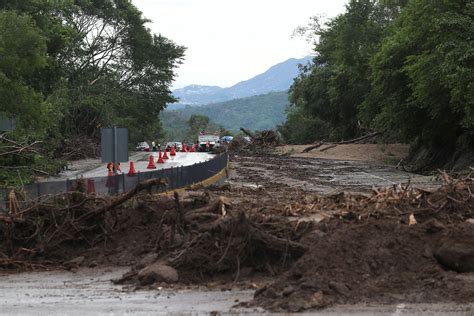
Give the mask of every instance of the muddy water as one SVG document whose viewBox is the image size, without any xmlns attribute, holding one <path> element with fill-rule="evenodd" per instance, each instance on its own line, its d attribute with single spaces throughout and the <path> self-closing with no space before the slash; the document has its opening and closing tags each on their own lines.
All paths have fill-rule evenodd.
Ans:
<svg viewBox="0 0 474 316">
<path fill-rule="evenodd" d="M 65 271 L 39 272 L 7 275 L 0 275 L 0 315 L 7 315 L 85 315 L 98 314 L 121 315 L 128 314 L 139 315 L 162 314 L 172 313 L 177 314 L 186 314 L 207 313 L 211 311 L 245 313 L 259 311 L 252 309 L 235 309 L 231 307 L 240 302 L 249 301 L 253 295 L 253 291 L 214 291 L 194 289 L 190 290 L 170 290 L 157 288 L 151 291 L 132 291 L 122 286 L 115 286 L 110 280 L 119 277 L 129 269 L 121 268 L 110 268 L 106 269 L 82 269 L 76 273 Z"/>
<path fill-rule="evenodd" d="M 253 295 L 252 290 L 214 291 L 194 289 L 190 290 L 170 290 L 159 288 L 149 291 L 132 291 L 124 287 L 114 285 L 109 281 L 120 276 L 128 269 L 122 268 L 106 268 L 104 269 L 82 269 L 75 273 L 64 271 L 40 272 L 5 275 L 0 275 L 0 315 L 134 315 L 163 315 L 167 314 L 182 315 L 208 315 L 212 312 L 217 312 L 221 314 L 252 314 L 265 312 L 260 309 L 233 308 L 239 302 L 250 301 Z M 472 315 L 474 310 L 474 304 L 459 305 L 455 304 L 398 304 L 396 305 L 349 305 L 335 306 L 323 311 L 315 311 L 306 313 L 313 315 L 455 315 Z"/>
<path fill-rule="evenodd" d="M 430 176 L 419 175 L 398 170 L 393 167 L 376 162 L 335 160 L 292 157 L 265 158 L 255 157 L 239 157 L 237 161 L 232 162 L 234 168 L 240 171 L 232 173 L 230 181 L 234 186 L 251 186 L 260 185 L 268 182 L 285 184 L 295 188 L 322 194 L 334 194 L 342 191 L 359 192 L 366 192 L 375 187 L 384 187 L 402 184 L 409 184 L 426 189 L 432 189 L 439 186 L 440 182 Z M 256 179 L 249 182 L 249 178 Z"/>
</svg>

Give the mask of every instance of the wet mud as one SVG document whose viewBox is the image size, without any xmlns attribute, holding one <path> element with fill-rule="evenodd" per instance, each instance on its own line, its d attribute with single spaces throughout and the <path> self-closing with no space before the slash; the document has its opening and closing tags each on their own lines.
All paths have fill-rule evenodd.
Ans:
<svg viewBox="0 0 474 316">
<path fill-rule="evenodd" d="M 227 184 L 200 190 L 189 195 L 205 194 L 210 201 L 225 198 L 225 210 L 220 203 L 216 218 L 221 220 L 229 210 L 242 212 L 255 227 L 271 227 L 271 231 L 284 239 L 305 250 L 301 256 L 280 256 L 286 260 L 272 260 L 266 265 L 254 260 L 240 261 L 234 259 L 241 254 L 230 246 L 237 237 L 210 231 L 207 240 L 219 240 L 217 262 L 230 262 L 223 271 L 212 270 L 212 264 L 203 270 L 189 264 L 187 269 L 176 264 L 177 271 L 182 277 L 178 283 L 158 282 L 144 286 L 132 280 L 118 287 L 108 280 L 125 275 L 153 255 L 152 264 L 170 256 L 182 258 L 180 252 L 188 249 L 160 243 L 169 239 L 161 227 L 163 217 L 157 217 L 157 207 L 151 207 L 138 198 L 116 211 L 120 220 L 117 229 L 92 247 L 85 242 L 76 242 L 47 258 L 56 263 L 48 268 L 65 267 L 73 272 L 57 272 L 57 276 L 48 277 L 52 272 L 34 272 L 32 280 L 54 279 L 51 292 L 36 291 L 37 283 L 30 292 L 28 285 L 31 274 L 17 274 L 0 277 L 0 292 L 7 293 L 0 305 L 13 313 L 29 310 L 29 306 L 42 306 L 40 310 L 50 313 L 62 308 L 67 311 L 68 299 L 73 303 L 72 312 L 80 301 L 91 301 L 88 311 L 98 313 L 127 311 L 140 313 L 157 312 L 197 313 L 213 311 L 251 313 L 265 311 L 292 313 L 323 311 L 323 315 L 344 314 L 438 314 L 467 315 L 472 312 L 474 297 L 474 271 L 458 269 L 460 262 L 469 262 L 474 246 L 466 241 L 474 240 L 474 226 L 469 220 L 474 216 L 472 179 L 460 181 L 410 174 L 376 162 L 333 160 L 284 156 L 251 156 L 233 155 Z M 204 207 L 200 197 L 182 211 L 189 212 Z M 174 242 L 186 244 L 189 236 L 183 233 Z M 81 256 L 81 264 L 72 267 L 66 262 Z M 252 233 L 242 241 L 245 247 L 252 247 Z M 115 309 L 107 309 L 103 302 L 111 302 Z M 104 266 L 122 266 L 103 271 Z M 446 254 L 446 248 L 460 251 Z M 460 255 L 459 260 L 442 261 Z M 171 202 L 170 213 L 176 207 Z M 158 203 L 151 198 L 148 203 Z"/>
</svg>

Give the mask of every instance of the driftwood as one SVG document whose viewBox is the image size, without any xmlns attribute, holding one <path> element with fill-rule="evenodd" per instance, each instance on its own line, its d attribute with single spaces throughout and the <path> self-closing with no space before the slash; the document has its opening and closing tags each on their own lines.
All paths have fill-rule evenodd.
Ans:
<svg viewBox="0 0 474 316">
<path fill-rule="evenodd" d="M 96 213 L 107 212 L 130 199 L 134 196 L 141 191 L 149 189 L 154 186 L 166 186 L 167 184 L 166 180 L 161 178 L 154 179 L 150 179 L 140 183 L 135 186 L 135 188 L 117 197 L 112 200 L 104 207 L 96 211 Z"/>
<path fill-rule="evenodd" d="M 244 128 L 241 127 L 240 130 L 245 133 L 245 134 L 251 138 L 251 145 L 254 147 L 258 147 L 262 148 L 266 147 L 277 146 L 279 143 L 279 139 L 277 133 L 272 130 L 264 130 L 254 134 Z"/>
<path fill-rule="evenodd" d="M 256 137 L 252 134 L 254 133 L 252 133 L 246 129 L 241 127 L 240 130 L 252 139 L 253 139 Z"/>
<path fill-rule="evenodd" d="M 314 149 L 321 147 L 323 144 L 324 146 L 324 141 L 321 141 L 316 144 L 305 148 L 302 152 L 302 153 L 306 153 Z"/>
<path fill-rule="evenodd" d="M 322 152 L 335 147 L 339 144 L 332 144 L 328 146 L 321 149 L 319 150 Z"/>
<path fill-rule="evenodd" d="M 163 186 L 167 183 L 162 179 L 151 179 L 138 184 L 135 188 L 117 197 L 111 197 L 107 198 L 74 191 L 59 194 L 35 203 L 22 209 L 18 209 L 5 215 L 0 215 L 0 251 L 7 246 L 11 262 L 19 262 L 35 253 L 42 253 L 46 254 L 50 251 L 60 249 L 63 245 L 70 241 L 84 242 L 91 246 L 103 239 L 113 230 L 114 222 L 108 219 L 116 217 L 115 215 L 107 216 L 113 210 L 133 197 L 142 190 L 146 190 L 157 185 Z M 30 249 L 26 253 L 23 249 Z"/>
<path fill-rule="evenodd" d="M 305 148 L 302 152 L 302 153 L 306 153 L 312 150 L 320 147 L 324 145 L 328 145 L 330 146 L 321 149 L 320 152 L 325 151 L 338 145 L 347 144 L 357 143 L 367 139 L 369 139 L 379 135 L 383 134 L 383 132 L 374 132 L 354 139 L 333 143 L 327 143 L 323 141 L 319 142 L 316 144 Z"/>
</svg>

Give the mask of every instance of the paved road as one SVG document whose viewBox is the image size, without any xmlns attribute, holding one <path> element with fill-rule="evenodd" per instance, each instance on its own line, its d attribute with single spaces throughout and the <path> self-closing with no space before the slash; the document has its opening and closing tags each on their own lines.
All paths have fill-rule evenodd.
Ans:
<svg viewBox="0 0 474 316">
<path fill-rule="evenodd" d="M 239 302 L 251 301 L 253 295 L 253 290 L 242 290 L 234 289 L 230 291 L 208 290 L 198 287 L 176 290 L 157 287 L 156 289 L 148 291 L 134 291 L 126 287 L 113 285 L 111 279 L 118 278 L 129 269 L 112 267 L 111 268 L 81 269 L 76 273 L 61 271 L 22 273 L 7 275 L 0 275 L 0 315 L 150 315 L 167 315 L 171 313 L 178 315 L 208 315 L 212 311 L 237 315 L 249 315 L 263 312 L 261 308 L 253 309 L 239 308 L 233 307 Z M 444 315 L 463 316 L 472 315 L 474 304 L 458 304 L 454 303 L 436 304 L 401 304 L 380 305 L 376 304 L 337 305 L 324 310 L 308 312 L 308 315 L 332 316 L 341 315 L 355 316 L 368 315 L 372 316 L 379 315 L 422 315 L 431 316 Z M 302 315 L 288 313 L 287 315 Z"/>
<path fill-rule="evenodd" d="M 163 164 L 157 164 L 158 153 L 139 152 L 130 154 L 129 160 L 134 162 L 136 171 L 144 172 L 166 168 L 191 165 L 212 159 L 214 155 L 199 152 L 191 153 L 177 153 L 175 157 L 171 157 Z M 41 180 L 41 182 L 47 181 L 64 180 L 68 178 L 73 179 L 82 176 L 86 178 L 91 177 L 98 177 L 107 176 L 106 163 L 101 163 L 100 159 L 86 159 L 84 160 L 74 161 L 69 164 L 68 170 L 64 171 L 57 177 L 46 178 Z M 153 155 L 157 169 L 147 169 L 150 155 Z M 128 173 L 129 169 L 129 163 L 121 163 L 121 168 L 124 173 Z"/>
<path fill-rule="evenodd" d="M 165 163 L 161 164 L 156 163 L 158 159 L 158 153 L 141 153 L 132 156 L 130 161 L 134 162 L 135 171 L 145 172 L 150 171 L 174 167 L 191 165 L 209 160 L 214 156 L 207 153 L 177 153 L 175 157 L 169 156 L 169 160 L 165 160 L 164 159 Z M 86 178 L 91 177 L 95 177 L 106 176 L 107 174 L 106 163 L 99 167 L 81 174 Z M 151 154 L 155 163 L 156 169 L 147 169 L 149 162 L 149 158 Z M 121 168 L 124 173 L 128 173 L 129 169 L 129 163 L 122 163 Z"/>
<path fill-rule="evenodd" d="M 191 314 L 207 314 L 211 311 L 227 312 L 231 311 L 240 312 L 244 310 L 236 310 L 231 307 L 240 301 L 250 301 L 254 292 L 250 290 L 243 291 L 239 290 L 230 291 L 208 290 L 198 288 L 177 290 L 159 288 L 149 291 L 134 291 L 126 287 L 113 285 L 110 280 L 121 277 L 127 268 L 102 268 L 98 269 L 82 269 L 75 273 L 64 271 L 38 272 L 7 275 L 0 275 L 0 315 L 128 315 L 165 315 L 170 313 Z"/>
</svg>

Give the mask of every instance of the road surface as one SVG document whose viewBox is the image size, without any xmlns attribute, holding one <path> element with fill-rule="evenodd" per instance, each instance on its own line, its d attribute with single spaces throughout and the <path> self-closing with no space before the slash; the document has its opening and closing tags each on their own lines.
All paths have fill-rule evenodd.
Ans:
<svg viewBox="0 0 474 316">
<path fill-rule="evenodd" d="M 64 271 L 22 273 L 7 275 L 0 275 L 0 314 L 5 315 L 117 315 L 165 315 L 169 314 L 190 315 L 201 314 L 208 315 L 212 312 L 221 313 L 231 313 L 235 315 L 263 313 L 261 308 L 243 308 L 235 307 L 238 303 L 251 301 L 254 290 L 244 290 L 234 289 L 230 291 L 208 290 L 198 287 L 176 290 L 158 287 L 154 290 L 144 291 L 134 291 L 128 287 L 114 285 L 110 280 L 119 277 L 129 269 L 116 267 L 95 269 L 84 268 L 75 273 Z M 296 314 L 287 313 L 284 315 L 299 315 L 303 314 L 327 316 L 344 315 L 354 316 L 365 315 L 472 315 L 474 304 L 406 304 L 383 304 L 337 305 L 324 310 L 312 311 Z"/>
<path fill-rule="evenodd" d="M 215 155 L 199 152 L 189 153 L 177 153 L 175 157 L 171 157 L 168 152 L 169 159 L 163 164 L 157 164 L 158 153 L 144 152 L 138 152 L 130 155 L 129 159 L 134 163 L 135 171 L 144 172 L 174 167 L 191 165 L 212 159 Z M 84 178 L 99 177 L 107 176 L 107 172 L 106 163 L 101 163 L 100 159 L 86 159 L 69 163 L 68 169 L 61 173 L 60 176 L 41 179 L 40 182 L 52 181 L 78 178 L 83 176 Z M 147 169 L 150 155 L 153 155 L 156 169 Z M 129 169 L 129 162 L 125 163 L 121 163 L 122 172 L 128 173 Z"/>
</svg>

